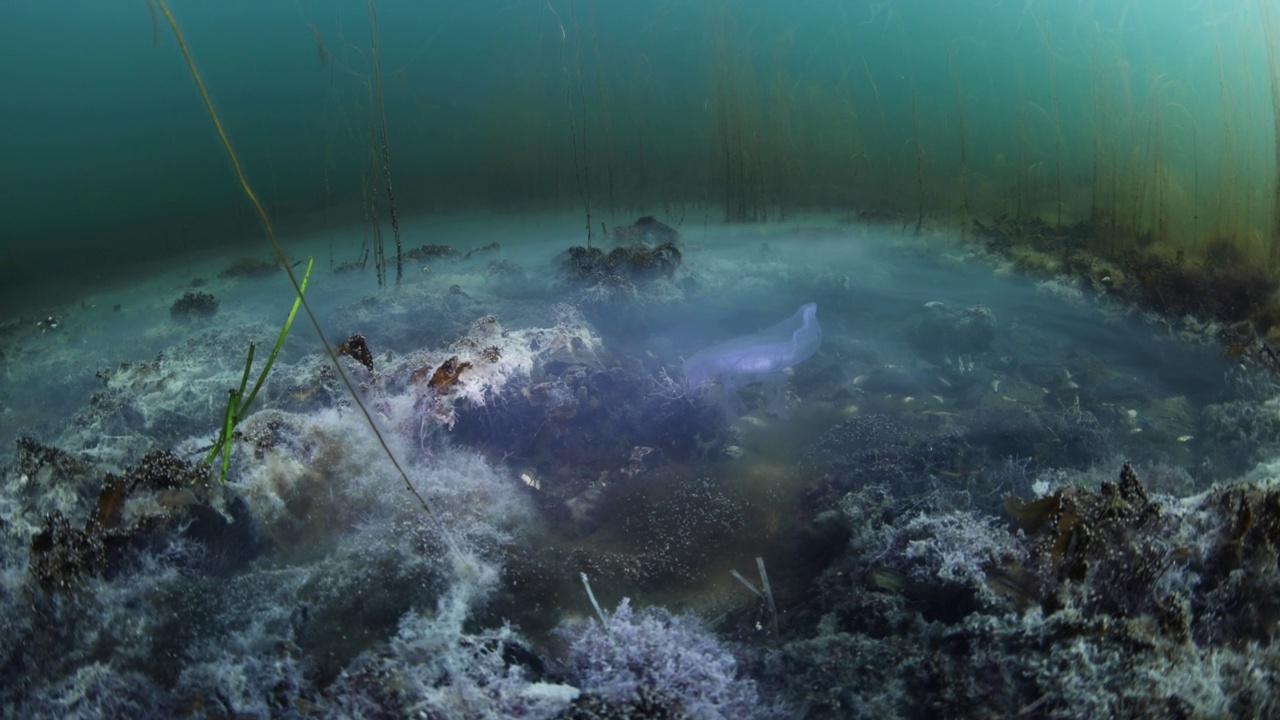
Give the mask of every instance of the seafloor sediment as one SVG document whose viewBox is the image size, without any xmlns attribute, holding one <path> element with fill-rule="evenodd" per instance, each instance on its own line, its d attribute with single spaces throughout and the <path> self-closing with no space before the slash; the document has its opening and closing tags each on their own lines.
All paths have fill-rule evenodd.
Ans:
<svg viewBox="0 0 1280 720">
<path fill-rule="evenodd" d="M 985 250 L 932 243 L 873 226 L 684 229 L 649 220 L 614 230 L 605 245 L 527 249 L 518 241 L 420 245 L 410 251 L 405 284 L 367 288 L 370 273 L 341 263 L 315 272 L 308 292 L 375 432 L 328 358 L 299 323 L 231 441 L 225 483 L 221 455 L 209 455 L 254 342 L 253 380 L 290 304 L 270 267 L 243 260 L 81 299 L 3 324 L 4 479 L 0 501 L 0 705 L 8 717 L 535 717 L 1263 717 L 1276 713 L 1278 659 L 1272 645 L 1280 604 L 1277 384 L 1261 353 L 1222 353 L 1211 318 L 1152 313 L 1081 277 L 1024 278 Z M 684 380 L 683 358 L 773 325 L 815 301 L 823 339 L 817 352 L 768 377 L 718 377 L 695 389 Z"/>
</svg>

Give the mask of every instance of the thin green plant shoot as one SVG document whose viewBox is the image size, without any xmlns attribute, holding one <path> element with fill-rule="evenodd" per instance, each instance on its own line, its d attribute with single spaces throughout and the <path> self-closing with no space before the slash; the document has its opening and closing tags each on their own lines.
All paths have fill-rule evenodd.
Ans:
<svg viewBox="0 0 1280 720">
<path fill-rule="evenodd" d="M 274 345 L 273 349 L 247 396 L 245 392 L 255 354 L 256 344 L 250 343 L 241 380 L 237 389 L 230 390 L 227 406 L 219 435 L 203 462 L 206 466 L 211 466 L 220 453 L 222 457 L 219 478 L 220 482 L 225 483 L 229 469 L 231 445 L 238 425 L 246 418 L 253 401 L 263 385 L 283 346 L 302 301 L 302 295 L 305 291 L 314 260 L 310 258 L 292 307 Z"/>
</svg>

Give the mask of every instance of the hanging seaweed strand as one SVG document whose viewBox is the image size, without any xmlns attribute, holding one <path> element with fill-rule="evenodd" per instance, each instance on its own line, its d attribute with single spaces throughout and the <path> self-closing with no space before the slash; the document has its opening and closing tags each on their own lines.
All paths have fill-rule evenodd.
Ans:
<svg viewBox="0 0 1280 720">
<path fill-rule="evenodd" d="M 570 18 L 575 30 L 575 40 L 574 61 L 580 100 L 582 120 L 581 133 L 582 159 L 582 171 L 579 186 L 586 218 L 586 228 L 589 248 L 591 242 L 592 234 L 590 181 L 587 136 L 588 115 L 584 81 L 581 66 L 581 33 L 576 16 L 573 0 L 569 0 L 569 6 Z"/>
<path fill-rule="evenodd" d="M 386 281 L 386 262 L 384 248 L 384 238 L 378 204 L 379 189 L 378 185 L 379 163 L 377 116 L 373 87 L 367 80 L 365 84 L 369 95 L 369 155 L 365 186 L 363 191 L 367 201 L 365 210 L 367 219 L 372 219 L 372 242 L 378 288 L 384 288 Z"/>
<path fill-rule="evenodd" d="M 381 145 L 382 167 L 389 207 L 389 211 L 396 248 L 396 285 L 400 284 L 403 272 L 401 235 L 398 223 L 395 198 L 392 181 L 381 67 L 376 12 L 372 0 L 366 0 L 369 19 L 375 82 L 376 88 L 377 113 Z"/>
<path fill-rule="evenodd" d="M 1270 94 L 1272 102 L 1274 173 L 1272 196 L 1273 201 L 1269 250 L 1269 258 L 1272 268 L 1280 267 L 1280 41 L 1277 37 L 1278 30 L 1269 0 L 1257 0 L 1268 64 L 1268 71 Z"/>
<path fill-rule="evenodd" d="M 1064 206 L 1062 176 L 1063 135 L 1062 131 L 1060 105 L 1056 75 L 1056 53 L 1053 42 L 1049 20 L 1040 16 L 1042 9 L 1038 3 L 1033 8 L 1033 17 L 1039 29 L 1046 58 L 1046 62 L 1053 113 L 1052 117 L 1054 132 L 1055 160 L 1056 227 L 1061 227 L 1063 222 L 1063 210 Z"/>
<path fill-rule="evenodd" d="M 581 37 L 572 0 L 569 4 L 570 19 L 575 29 L 575 61 L 576 81 L 581 108 L 582 123 L 580 139 L 576 120 L 578 112 L 575 108 L 573 93 L 575 82 L 568 68 L 565 56 L 567 41 L 567 32 L 559 14 L 549 0 L 545 0 L 545 4 L 553 16 L 561 33 L 559 60 L 565 83 L 565 93 L 567 109 L 570 125 L 570 137 L 574 155 L 575 177 L 586 219 L 587 248 L 592 247 L 593 233 L 591 219 L 591 202 L 588 149 L 587 140 L 587 106 L 580 59 L 580 47 Z"/>
</svg>

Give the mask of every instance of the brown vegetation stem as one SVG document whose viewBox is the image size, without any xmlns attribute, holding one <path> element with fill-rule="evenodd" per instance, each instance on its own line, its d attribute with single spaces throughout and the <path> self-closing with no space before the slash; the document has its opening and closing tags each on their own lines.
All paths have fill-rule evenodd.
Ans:
<svg viewBox="0 0 1280 720">
<path fill-rule="evenodd" d="M 890 137 L 890 126 L 888 121 L 887 114 L 878 86 L 868 64 L 865 55 L 862 59 L 863 66 L 874 95 L 880 119 L 882 137 Z M 893 178 L 892 157 L 895 153 L 885 153 L 886 185 L 893 186 Z"/>
<path fill-rule="evenodd" d="M 150 17 L 152 29 L 152 48 L 158 47 L 159 29 L 159 23 L 157 14 L 154 6 L 151 0 L 147 0 L 146 4 Z"/>
<path fill-rule="evenodd" d="M 1273 185 L 1273 205 L 1271 221 L 1271 241 L 1269 249 L 1269 259 L 1273 268 L 1280 264 L 1280 49 L 1277 38 L 1277 28 L 1274 21 L 1271 4 L 1275 0 L 1256 0 L 1260 15 L 1268 62 L 1269 82 L 1272 103 L 1274 168 Z"/>
<path fill-rule="evenodd" d="M 372 86 L 366 79 L 365 83 L 369 96 L 369 162 L 364 193 L 367 200 L 367 212 L 373 223 L 373 253 L 375 261 L 375 269 L 378 287 L 384 287 L 386 280 L 386 272 L 384 242 L 378 203 L 379 190 L 378 186 L 379 164 L 378 138 L 375 101 Z"/>
<path fill-rule="evenodd" d="M 396 279 L 397 286 L 401 283 L 403 271 L 401 234 L 399 226 L 392 180 L 382 76 L 380 61 L 380 47 L 375 7 L 372 0 L 366 0 L 369 19 L 376 88 L 377 111 L 380 133 L 383 172 L 389 204 L 389 211 L 396 247 L 397 272 Z"/>
<path fill-rule="evenodd" d="M 1018 103 L 1014 119 L 1017 150 L 1016 183 L 1014 218 L 1019 221 L 1025 220 L 1024 213 L 1029 204 L 1029 184 L 1028 172 L 1030 160 L 1028 133 L 1029 121 L 1027 116 L 1029 103 L 1026 91 L 1026 84 L 1021 65 L 1018 61 L 1017 52 L 1014 50 L 1012 66 L 1018 86 Z"/>
<path fill-rule="evenodd" d="M 712 36 L 715 59 L 715 73 L 719 131 L 724 173 L 724 209 L 726 222 L 742 222 L 747 220 L 746 161 L 744 140 L 742 134 L 743 119 L 741 99 L 738 93 L 732 42 L 732 19 L 729 15 L 727 6 L 721 5 L 712 16 Z"/>
<path fill-rule="evenodd" d="M 961 238 L 967 237 L 970 211 L 968 182 L 969 178 L 966 109 L 963 81 L 959 64 L 955 59 L 956 42 L 953 42 L 949 52 L 949 61 L 952 70 L 956 101 L 957 122 L 959 134 L 960 165 L 958 178 L 960 186 L 961 198 Z"/>
<path fill-rule="evenodd" d="M 1094 230 L 1096 237 L 1101 223 L 1101 201 L 1100 194 L 1102 190 L 1101 182 L 1102 172 L 1102 131 L 1103 125 L 1101 91 L 1100 87 L 1101 79 L 1099 52 L 1099 42 L 1095 40 L 1091 61 L 1091 67 L 1092 73 L 1091 84 L 1094 118 L 1093 161 L 1091 185 L 1092 190 L 1091 194 L 1090 225 Z"/>
<path fill-rule="evenodd" d="M 913 82 L 912 87 L 912 104 L 917 176 L 918 204 L 918 214 L 915 232 L 921 234 L 925 205 L 923 174 L 924 155 L 920 137 L 921 130 L 918 103 L 918 96 Z"/>
<path fill-rule="evenodd" d="M 1213 36 L 1223 127 L 1222 140 L 1223 146 L 1219 168 L 1219 189 L 1217 193 L 1217 203 L 1214 232 L 1225 237 L 1228 230 L 1237 227 L 1234 218 L 1235 183 L 1236 179 L 1235 162 L 1236 156 L 1232 115 L 1229 109 L 1231 105 L 1231 95 L 1227 81 L 1220 37 L 1217 23 L 1210 23 Z"/>
<path fill-rule="evenodd" d="M 1061 227 L 1063 210 L 1062 163 L 1063 138 L 1062 133 L 1059 97 L 1056 80 L 1056 61 L 1052 39 L 1047 19 L 1036 22 L 1040 29 L 1046 56 L 1047 69 L 1053 108 L 1053 116 L 1055 136 L 1055 178 L 1057 202 L 1057 210 L 1056 225 Z M 1038 6 L 1035 11 L 1038 15 L 1039 11 Z"/>
<path fill-rule="evenodd" d="M 592 233 L 590 181 L 588 143 L 588 125 L 587 102 L 585 92 L 585 85 L 581 68 L 581 32 L 576 17 L 575 6 L 573 0 L 569 0 L 569 8 L 571 21 L 575 29 L 575 71 L 577 78 L 582 117 L 581 141 L 582 151 L 582 173 L 579 182 L 579 186 L 586 218 L 586 226 L 589 248 L 591 243 Z"/>
<path fill-rule="evenodd" d="M 595 70 L 601 130 L 603 137 L 605 152 L 605 167 L 608 195 L 608 209 L 610 213 L 617 213 L 613 164 L 613 147 L 609 130 L 611 125 L 608 97 L 604 78 L 597 20 L 595 0 L 589 0 L 590 23 L 595 63 Z"/>
<path fill-rule="evenodd" d="M 574 83 L 565 60 L 565 52 L 567 41 L 567 31 L 558 13 L 549 0 L 544 1 L 554 18 L 561 32 L 561 41 L 559 60 L 565 81 L 565 91 L 566 103 L 570 124 L 571 145 L 573 149 L 575 178 L 586 217 L 587 248 L 592 246 L 593 232 L 591 222 L 589 180 L 589 169 L 587 165 L 587 139 L 585 90 L 582 86 L 580 61 L 577 65 L 578 85 L 580 93 L 583 122 L 580 147 L 572 92 Z M 577 46 L 578 38 L 575 37 L 575 56 L 580 58 L 580 51 Z M 571 19 L 573 19 L 573 6 L 571 1 L 570 5 Z"/>
</svg>

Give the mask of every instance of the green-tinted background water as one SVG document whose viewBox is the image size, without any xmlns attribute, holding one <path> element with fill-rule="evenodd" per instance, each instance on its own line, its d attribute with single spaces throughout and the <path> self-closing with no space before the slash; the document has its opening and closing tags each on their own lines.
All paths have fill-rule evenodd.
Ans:
<svg viewBox="0 0 1280 720">
<path fill-rule="evenodd" d="M 1270 262 L 1275 192 L 1276 9 L 1261 0 L 1066 2 L 995 0 L 844 2 L 556 2 L 486 1 L 460 3 L 383 1 L 376 5 L 393 184 L 401 214 L 465 210 L 581 212 L 589 198 L 594 228 L 650 212 L 672 223 L 699 207 L 715 219 L 754 220 L 819 209 L 949 223 L 962 232 L 972 218 L 1035 217 L 1060 225 L 1092 219 L 1094 233 L 1111 245 L 1150 244 Z M 55 279 L 80 281 L 127 270 L 135 262 L 177 257 L 216 243 L 260 244 L 262 230 L 236 184 L 163 16 L 145 2 L 9 2 L 0 9 L 0 182 L 5 300 L 29 299 Z M 178 2 L 173 8 L 252 181 L 283 228 L 360 224 L 374 173 L 382 171 L 370 138 L 371 107 L 376 106 L 368 8 L 364 2 Z"/>
</svg>

